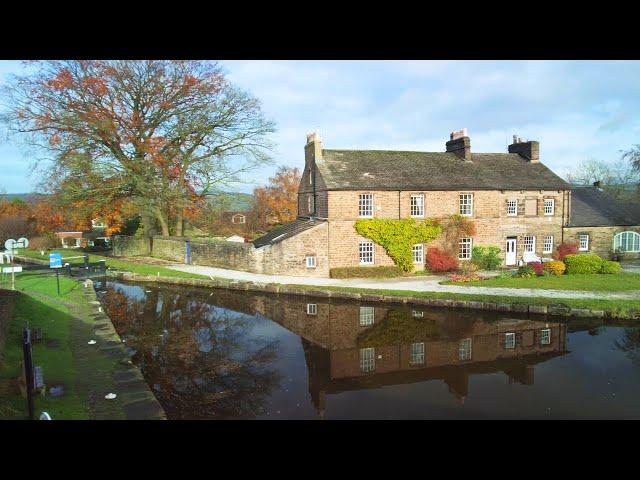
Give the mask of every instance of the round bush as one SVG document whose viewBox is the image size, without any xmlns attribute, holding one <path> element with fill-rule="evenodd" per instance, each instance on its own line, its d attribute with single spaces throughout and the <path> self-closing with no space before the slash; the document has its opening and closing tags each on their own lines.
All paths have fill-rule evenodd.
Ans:
<svg viewBox="0 0 640 480">
<path fill-rule="evenodd" d="M 555 260 L 557 261 L 552 261 L 544 263 L 544 267 L 545 271 L 547 271 L 552 274 L 558 276 L 562 275 L 565 272 L 566 268 L 564 262 Z"/>
<path fill-rule="evenodd" d="M 517 276 L 523 278 L 530 278 L 536 276 L 535 268 L 530 265 L 525 265 L 520 267 L 519 267 L 517 272 Z"/>
<path fill-rule="evenodd" d="M 601 272 L 603 261 L 603 259 L 597 255 L 593 254 L 574 254 L 565 256 L 566 274 L 597 274 Z"/>
<path fill-rule="evenodd" d="M 611 261 L 603 261 L 600 273 L 605 274 L 615 274 L 620 272 L 621 270 L 621 266 L 619 262 Z"/>
</svg>

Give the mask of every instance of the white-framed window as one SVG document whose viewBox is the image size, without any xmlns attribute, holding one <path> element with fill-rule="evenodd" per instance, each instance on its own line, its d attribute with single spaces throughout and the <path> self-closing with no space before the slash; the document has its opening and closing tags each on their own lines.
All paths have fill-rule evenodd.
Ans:
<svg viewBox="0 0 640 480">
<path fill-rule="evenodd" d="M 420 218 L 424 217 L 424 194 L 412 194 L 410 202 L 410 212 L 412 217 L 420 217 Z"/>
<path fill-rule="evenodd" d="M 235 214 L 232 218 L 232 223 L 235 224 L 244 224 L 246 223 L 246 219 L 245 215 L 239 214 Z"/>
<path fill-rule="evenodd" d="M 424 262 L 424 245 L 422 244 L 415 244 L 412 248 L 413 262 L 417 264 L 423 264 Z"/>
<path fill-rule="evenodd" d="M 374 263 L 374 246 L 373 242 L 367 241 L 361 241 L 359 244 L 359 257 L 361 265 L 368 265 Z"/>
<path fill-rule="evenodd" d="M 553 199 L 544 199 L 544 215 L 548 216 L 553 215 L 554 215 L 555 209 L 555 200 Z"/>
<path fill-rule="evenodd" d="M 374 324 L 375 320 L 375 312 L 374 307 L 368 306 L 360 306 L 360 311 L 359 326 L 369 326 Z"/>
<path fill-rule="evenodd" d="M 553 236 L 551 235 L 545 235 L 543 241 L 543 253 L 552 253 L 553 249 Z"/>
<path fill-rule="evenodd" d="M 314 256 L 306 256 L 306 267 L 309 268 L 316 268 L 316 257 Z"/>
<path fill-rule="evenodd" d="M 459 211 L 460 215 L 465 216 L 473 216 L 473 194 L 468 193 L 464 193 L 459 195 Z"/>
<path fill-rule="evenodd" d="M 513 332 L 509 332 L 505 333 L 505 349 L 513 349 L 515 348 L 516 340 L 515 333 Z"/>
<path fill-rule="evenodd" d="M 413 310 L 412 312 L 412 316 L 415 318 L 422 318 L 424 317 L 424 313 L 423 311 L 419 311 Z"/>
<path fill-rule="evenodd" d="M 507 216 L 517 216 L 518 210 L 518 200 L 516 199 L 512 199 L 507 201 Z"/>
<path fill-rule="evenodd" d="M 614 236 L 614 250 L 624 252 L 640 252 L 640 236 L 637 232 L 629 231 L 624 232 L 620 232 Z"/>
<path fill-rule="evenodd" d="M 410 360 L 410 364 L 415 365 L 423 365 L 425 362 L 425 343 L 412 343 L 411 348 Z"/>
<path fill-rule="evenodd" d="M 551 330 L 549 329 L 542 329 L 541 332 L 541 336 L 540 341 L 541 345 L 549 345 L 551 342 Z"/>
<path fill-rule="evenodd" d="M 465 238 L 461 238 L 459 241 L 459 259 L 461 260 L 470 259 L 472 254 L 472 238 L 469 237 Z"/>
<path fill-rule="evenodd" d="M 533 253 L 535 252 L 535 236 L 527 235 L 528 236 L 524 236 L 524 241 L 523 239 L 524 245 L 524 252 L 528 252 Z"/>
<path fill-rule="evenodd" d="M 373 194 L 368 193 L 366 194 L 359 194 L 359 217 L 369 218 L 373 217 Z"/>
<path fill-rule="evenodd" d="M 317 304 L 307 304 L 307 315 L 317 315 Z"/>
<path fill-rule="evenodd" d="M 468 338 L 460 341 L 459 348 L 459 360 L 470 360 L 472 357 L 472 338 Z"/>
<path fill-rule="evenodd" d="M 587 234 L 579 234 L 579 251 L 588 251 L 589 249 L 589 235 Z"/>
<path fill-rule="evenodd" d="M 360 356 L 360 367 L 361 371 L 365 373 L 375 371 L 375 348 L 363 348 L 359 350 Z"/>
</svg>

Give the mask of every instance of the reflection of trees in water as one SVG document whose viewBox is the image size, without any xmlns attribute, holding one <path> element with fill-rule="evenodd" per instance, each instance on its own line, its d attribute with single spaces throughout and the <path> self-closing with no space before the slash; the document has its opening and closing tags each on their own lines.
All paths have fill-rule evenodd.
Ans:
<svg viewBox="0 0 640 480">
<path fill-rule="evenodd" d="M 145 377 L 162 403 L 170 418 L 250 418 L 263 413 L 265 401 L 280 382 L 280 375 L 270 365 L 276 360 L 278 342 L 248 334 L 253 324 L 252 317 L 212 306 L 206 297 L 196 297 L 184 290 L 152 289 L 142 301 L 128 296 L 110 287 L 102 297 L 105 309 L 128 345 L 138 351 L 136 359 L 144 370 Z"/>
<path fill-rule="evenodd" d="M 625 328 L 622 335 L 621 339 L 615 341 L 614 343 L 616 348 L 625 353 L 635 366 L 640 367 L 640 328 Z"/>
</svg>

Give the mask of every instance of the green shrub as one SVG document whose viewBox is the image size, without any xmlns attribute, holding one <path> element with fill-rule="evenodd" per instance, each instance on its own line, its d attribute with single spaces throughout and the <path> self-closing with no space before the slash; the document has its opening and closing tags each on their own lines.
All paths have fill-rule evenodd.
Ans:
<svg viewBox="0 0 640 480">
<path fill-rule="evenodd" d="M 472 251 L 472 262 L 481 269 L 486 270 L 495 270 L 501 263 L 501 259 L 499 258 L 500 248 L 495 246 L 475 246 Z"/>
<path fill-rule="evenodd" d="M 557 260 L 544 263 L 544 270 L 554 275 L 559 276 L 565 272 L 566 268 L 564 262 Z"/>
<path fill-rule="evenodd" d="M 363 219 L 357 220 L 354 226 L 358 234 L 370 239 L 384 248 L 389 256 L 393 259 L 396 265 L 406 272 L 411 272 L 414 268 L 412 248 L 416 244 L 424 244 L 433 240 L 442 232 L 442 228 L 436 220 L 417 221 L 411 217 L 407 219 Z"/>
<path fill-rule="evenodd" d="M 572 254 L 566 256 L 564 260 L 566 267 L 566 274 L 597 274 L 601 272 L 603 261 L 603 259 L 597 255 L 593 254 Z"/>
<path fill-rule="evenodd" d="M 600 273 L 605 274 L 615 274 L 620 272 L 621 270 L 621 266 L 619 262 L 611 261 L 603 261 Z"/>
<path fill-rule="evenodd" d="M 523 278 L 531 278 L 536 276 L 535 268 L 530 265 L 525 265 L 520 267 L 519 267 L 517 272 L 517 276 Z"/>
<path fill-rule="evenodd" d="M 391 278 L 401 276 L 403 275 L 403 270 L 396 266 L 381 266 L 377 267 L 343 267 L 330 269 L 330 278 Z"/>
</svg>

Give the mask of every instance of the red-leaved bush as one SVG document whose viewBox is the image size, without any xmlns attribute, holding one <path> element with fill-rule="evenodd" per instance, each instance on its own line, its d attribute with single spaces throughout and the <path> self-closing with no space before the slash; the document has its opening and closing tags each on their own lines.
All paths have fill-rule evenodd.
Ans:
<svg viewBox="0 0 640 480">
<path fill-rule="evenodd" d="M 543 264 L 540 262 L 528 262 L 527 264 L 533 268 L 535 272 L 536 275 L 539 276 L 543 275 L 544 269 Z"/>
<path fill-rule="evenodd" d="M 428 248 L 427 250 L 426 259 L 430 269 L 433 272 L 444 272 L 454 270 L 458 268 L 458 260 L 439 248 Z"/>
<path fill-rule="evenodd" d="M 568 255 L 578 254 L 578 244 L 575 242 L 562 242 L 557 248 L 556 254 L 553 259 L 557 260 L 564 261 L 565 257 Z"/>
</svg>

